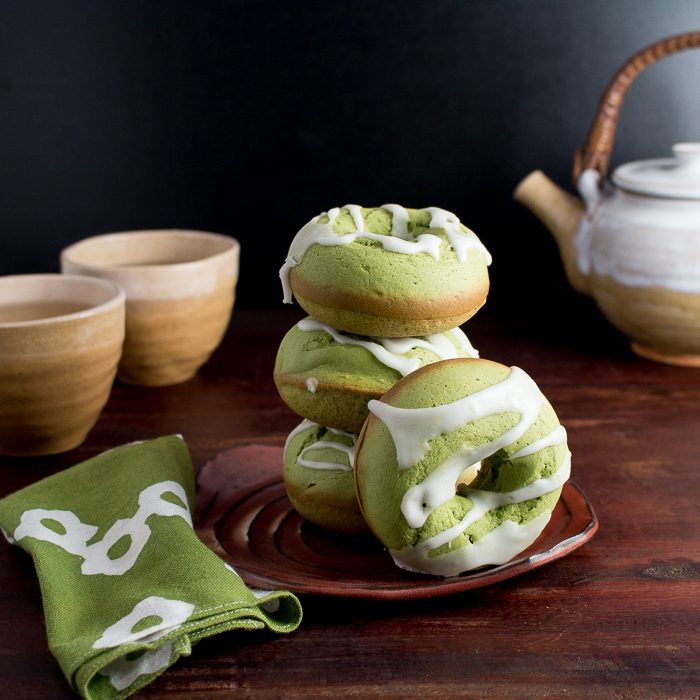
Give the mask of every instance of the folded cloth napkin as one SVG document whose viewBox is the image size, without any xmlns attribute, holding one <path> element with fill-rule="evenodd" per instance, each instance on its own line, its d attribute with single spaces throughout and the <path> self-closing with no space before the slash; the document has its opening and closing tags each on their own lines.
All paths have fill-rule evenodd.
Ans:
<svg viewBox="0 0 700 700">
<path fill-rule="evenodd" d="M 256 629 L 267 627 L 279 633 L 296 629 L 302 617 L 298 598 L 285 590 L 264 594 L 249 590 L 235 571 L 200 542 L 192 528 L 191 514 L 194 503 L 193 467 L 184 440 L 175 436 L 119 447 L 34 484 L 0 501 L 0 525 L 7 539 L 32 555 L 41 586 L 49 645 L 73 689 L 88 700 L 122 699 L 146 685 L 182 656 L 190 653 L 192 644 L 205 637 L 234 628 Z"/>
</svg>

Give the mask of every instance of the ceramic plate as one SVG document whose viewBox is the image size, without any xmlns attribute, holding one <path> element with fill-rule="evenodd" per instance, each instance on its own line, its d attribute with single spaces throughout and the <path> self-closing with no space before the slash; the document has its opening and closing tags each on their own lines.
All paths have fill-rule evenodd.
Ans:
<svg viewBox="0 0 700 700">
<path fill-rule="evenodd" d="M 260 444 L 246 444 L 232 447 L 211 459 L 200 469 L 194 526 L 203 542 L 234 567 L 248 585 L 256 588 L 285 589 L 298 593 L 381 599 L 407 599 L 442 595 L 482 587 L 531 570 L 562 557 L 579 547 L 592 537 L 598 526 L 595 515 L 585 495 L 573 482 L 567 482 L 549 523 L 542 534 L 531 547 L 506 564 L 448 578 L 438 578 L 406 572 L 397 567 L 384 547 L 373 537 L 352 537 L 333 534 L 316 527 L 301 518 L 288 500 L 282 478 L 283 447 Z"/>
</svg>

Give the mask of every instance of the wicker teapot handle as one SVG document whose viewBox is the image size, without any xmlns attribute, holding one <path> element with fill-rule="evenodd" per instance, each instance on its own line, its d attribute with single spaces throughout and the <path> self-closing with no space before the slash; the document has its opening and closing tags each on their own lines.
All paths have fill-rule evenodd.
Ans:
<svg viewBox="0 0 700 700">
<path fill-rule="evenodd" d="M 576 150 L 573 167 L 573 180 L 576 187 L 580 174 L 587 169 L 597 169 L 601 175 L 600 182 L 601 187 L 606 177 L 620 109 L 626 93 L 634 79 L 647 67 L 664 57 L 687 49 L 700 47 L 700 31 L 677 35 L 664 39 L 643 49 L 630 58 L 611 80 L 602 98 L 585 145 Z"/>
</svg>

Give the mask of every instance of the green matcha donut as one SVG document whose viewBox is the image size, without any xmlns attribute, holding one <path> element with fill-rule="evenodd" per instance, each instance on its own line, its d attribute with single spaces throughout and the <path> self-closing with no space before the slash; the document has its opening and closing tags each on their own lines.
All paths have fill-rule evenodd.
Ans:
<svg viewBox="0 0 700 700">
<path fill-rule="evenodd" d="M 288 495 L 293 506 L 305 519 L 322 528 L 339 533 L 354 535 L 369 534 L 369 530 L 361 513 L 355 491 L 353 467 L 357 435 L 343 431 L 329 429 L 305 419 L 288 437 L 284 453 L 284 478 Z"/>
<path fill-rule="evenodd" d="M 379 208 L 362 208 L 356 205 L 347 205 L 341 209 L 336 208 L 315 218 L 300 230 L 291 245 L 289 254 L 280 272 L 286 304 L 292 302 L 292 294 L 311 316 L 335 328 L 365 336 L 402 337 L 436 334 L 459 326 L 471 317 L 485 302 L 489 287 L 487 267 L 492 258 L 474 233 L 462 225 L 455 215 L 438 208 L 406 209 L 398 205 L 385 205 Z"/>
<path fill-rule="evenodd" d="M 356 485 L 361 508 L 369 527 L 389 550 L 398 566 L 407 570 L 449 577 L 475 568 L 507 562 L 534 542 L 546 525 L 570 471 L 570 455 L 566 443 L 566 433 L 553 410 L 532 379 L 522 370 L 479 359 L 456 359 L 427 365 L 398 382 L 381 400 L 369 403 L 371 413 L 359 438 L 356 459 Z M 472 483 L 455 486 L 464 470 L 480 461 L 481 467 Z"/>
<path fill-rule="evenodd" d="M 459 357 L 478 357 L 478 354 L 459 327 L 450 331 L 421 338 L 372 338 L 341 332 L 315 319 L 307 318 L 292 328 L 282 341 L 277 356 L 274 377 L 279 393 L 290 408 L 303 417 L 329 427 L 359 433 L 368 415 L 367 402 L 372 399 L 378 399 L 402 377 L 430 362 Z"/>
</svg>

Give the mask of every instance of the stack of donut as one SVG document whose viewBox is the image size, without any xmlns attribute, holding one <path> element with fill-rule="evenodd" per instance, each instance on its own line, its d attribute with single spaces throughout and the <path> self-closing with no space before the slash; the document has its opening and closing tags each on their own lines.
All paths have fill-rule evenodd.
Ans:
<svg viewBox="0 0 700 700">
<path fill-rule="evenodd" d="M 484 565 L 504 563 L 534 542 L 546 524 L 570 471 L 565 432 L 546 399 L 524 371 L 481 359 L 460 328 L 487 300 L 489 254 L 478 238 L 451 213 L 437 208 L 414 210 L 392 204 L 370 209 L 348 204 L 317 216 L 297 233 L 280 274 L 287 303 L 294 297 L 310 316 L 292 328 L 279 346 L 274 378 L 282 399 L 305 420 L 286 439 L 283 476 L 291 502 L 303 517 L 322 528 L 345 534 L 375 533 L 403 569 L 449 577 Z"/>
</svg>

